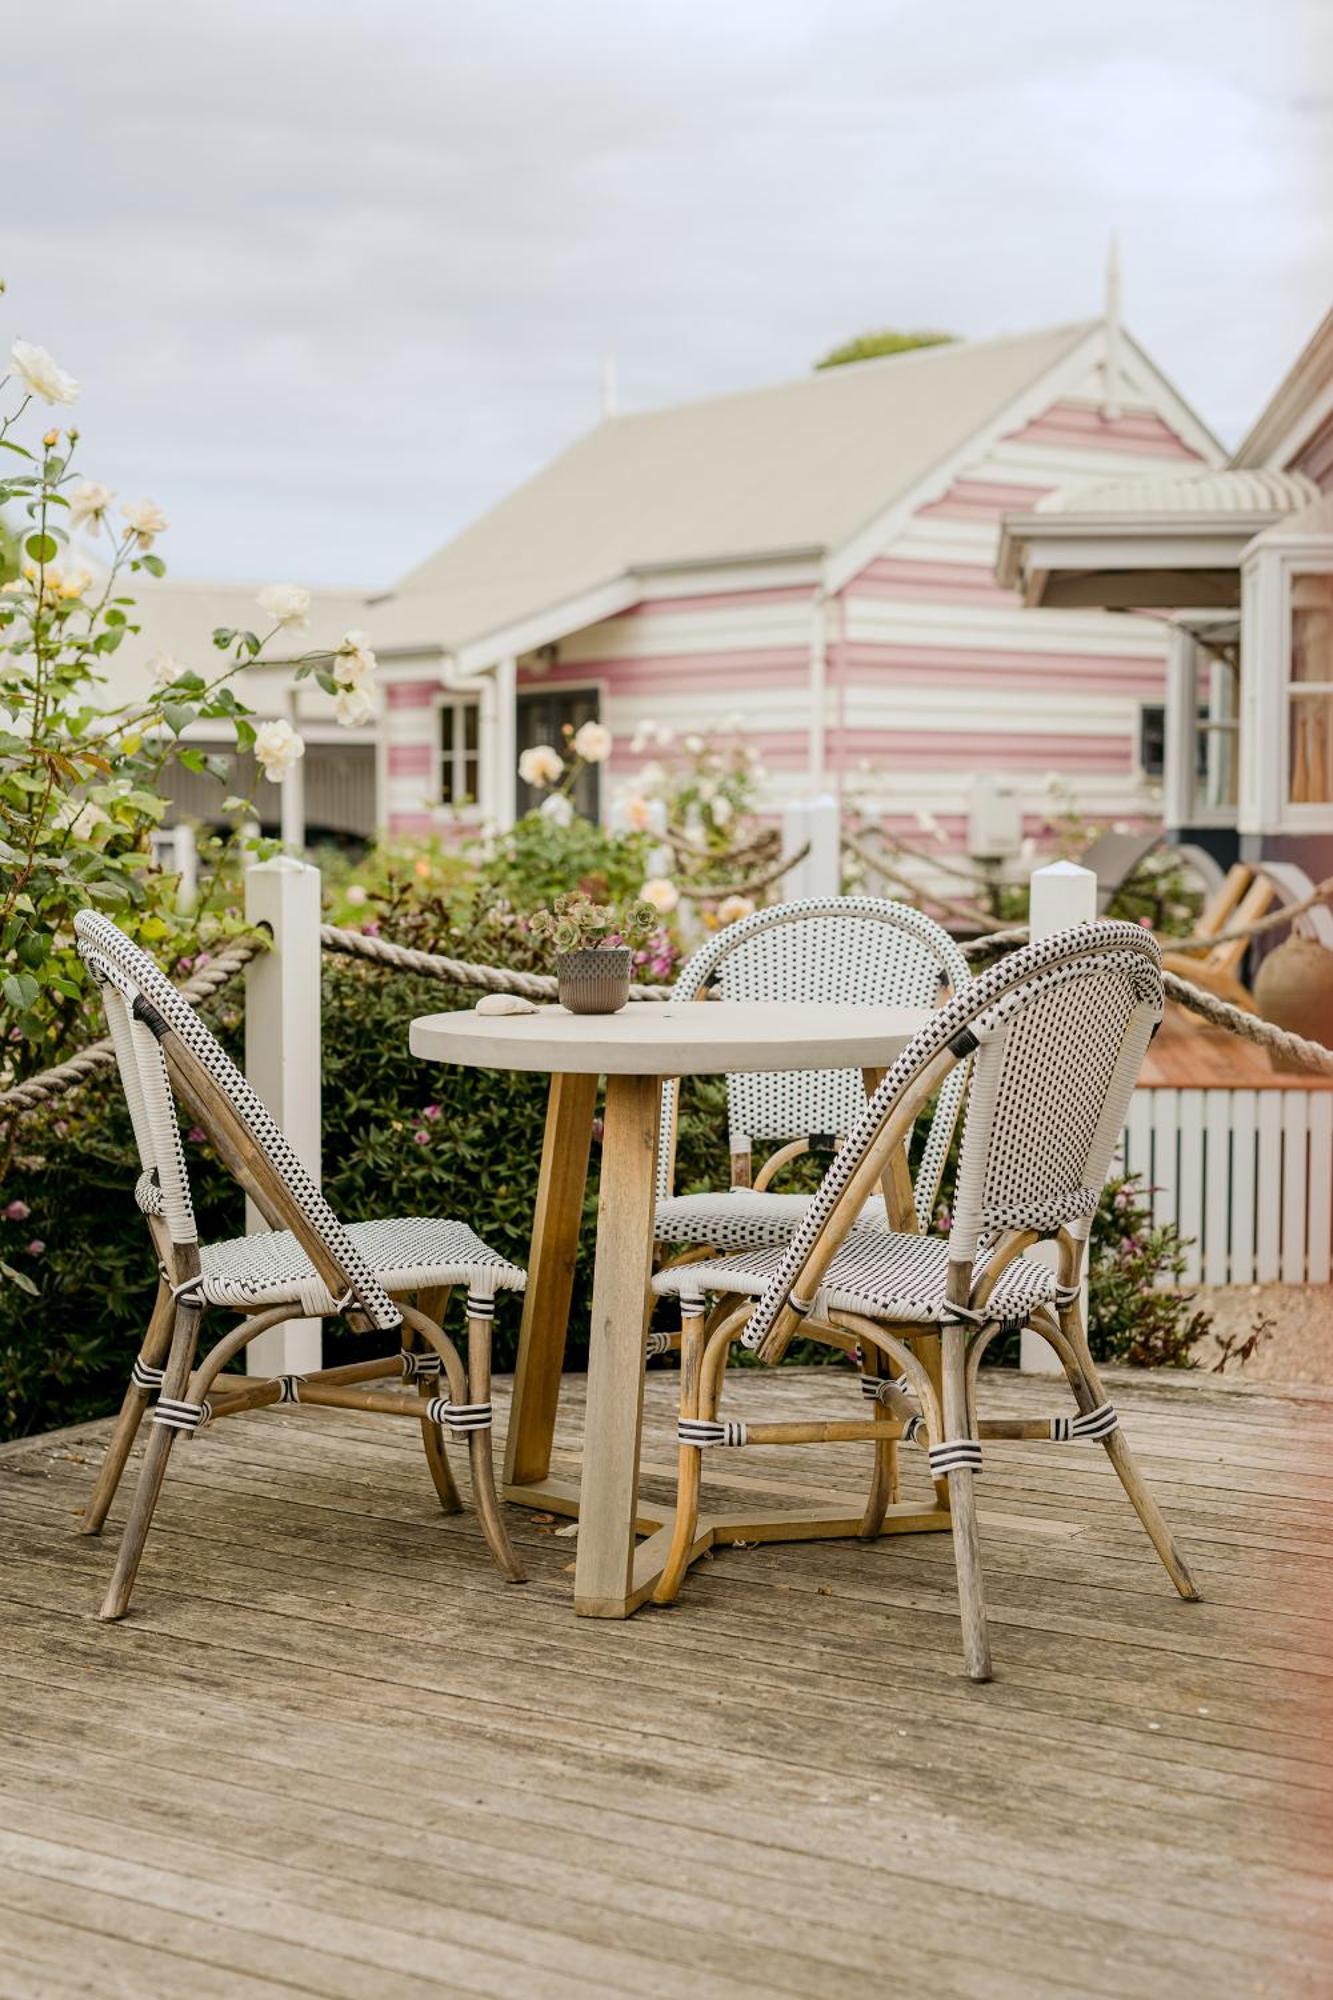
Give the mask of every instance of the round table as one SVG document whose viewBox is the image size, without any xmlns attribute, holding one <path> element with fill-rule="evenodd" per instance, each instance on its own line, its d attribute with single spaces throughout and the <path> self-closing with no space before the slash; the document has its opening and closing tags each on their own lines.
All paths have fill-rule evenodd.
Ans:
<svg viewBox="0 0 1333 2000">
<path fill-rule="evenodd" d="M 645 1301 L 651 1266 L 661 1087 L 666 1078 L 730 1072 L 856 1068 L 873 1084 L 929 1017 L 923 1009 L 838 1004 L 635 1002 L 613 1016 L 575 1015 L 556 1005 L 512 1015 L 460 1011 L 417 1017 L 410 1026 L 410 1049 L 420 1059 L 479 1068 L 545 1073 L 551 1082 L 506 1454 L 505 1493 L 509 1500 L 579 1516 L 574 1607 L 583 1615 L 624 1618 L 650 1595 L 670 1543 L 670 1511 L 640 1502 L 638 1489 L 645 1355 Z M 606 1078 L 582 1484 L 550 1478 L 550 1462 L 598 1081 Z M 799 1535 L 855 1533 L 860 1519 L 843 1508 L 733 1521 L 709 1517 L 710 1540 L 780 1538 L 785 1522 Z M 890 1509 L 889 1528 L 936 1527 L 935 1510 Z M 650 1538 L 636 1551 L 636 1532 Z"/>
</svg>

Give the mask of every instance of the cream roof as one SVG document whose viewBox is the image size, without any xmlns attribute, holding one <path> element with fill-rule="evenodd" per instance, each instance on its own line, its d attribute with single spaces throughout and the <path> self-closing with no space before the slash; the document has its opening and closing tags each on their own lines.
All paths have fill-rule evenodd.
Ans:
<svg viewBox="0 0 1333 2000">
<path fill-rule="evenodd" d="M 1077 348 L 1097 324 L 1089 322 L 980 342 L 961 342 L 817 372 L 791 383 L 605 421 L 405 578 L 371 613 L 376 644 L 407 646 L 431 637 L 447 649 L 478 640 L 646 568 L 837 548 L 918 483 L 988 421 Z"/>
<path fill-rule="evenodd" d="M 1198 515 L 1281 515 L 1306 507 L 1320 492 L 1314 481 L 1299 472 L 1213 469 L 1132 479 L 1102 481 L 1049 494 L 1036 504 L 1035 513 L 1102 518 Z"/>
</svg>

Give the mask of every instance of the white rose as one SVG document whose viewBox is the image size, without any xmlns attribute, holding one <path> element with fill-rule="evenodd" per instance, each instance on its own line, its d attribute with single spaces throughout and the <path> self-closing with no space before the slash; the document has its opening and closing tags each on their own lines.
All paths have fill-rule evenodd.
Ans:
<svg viewBox="0 0 1333 2000">
<path fill-rule="evenodd" d="M 260 591 L 257 598 L 258 605 L 277 625 L 294 633 L 304 632 L 307 628 L 310 603 L 310 591 L 296 585 L 272 585 Z"/>
<path fill-rule="evenodd" d="M 185 671 L 184 667 L 165 651 L 157 651 L 148 660 L 146 664 L 148 674 L 154 686 L 159 689 L 165 688 L 173 684 Z"/>
<path fill-rule="evenodd" d="M 98 482 L 82 481 L 74 489 L 70 496 L 69 514 L 72 526 L 96 533 L 105 525 L 105 517 L 114 497 L 110 489 Z"/>
<path fill-rule="evenodd" d="M 721 925 L 726 926 L 743 920 L 753 914 L 756 907 L 752 899 L 743 895 L 733 894 L 724 898 L 718 907 L 718 920 Z"/>
<path fill-rule="evenodd" d="M 653 815 L 651 801 L 641 794 L 631 794 L 618 801 L 627 827 L 635 831 L 647 831 L 651 827 Z"/>
<path fill-rule="evenodd" d="M 11 348 L 10 365 L 27 390 L 49 404 L 69 404 L 75 400 L 79 392 L 79 383 L 64 372 L 44 348 L 22 340 L 15 340 Z"/>
<path fill-rule="evenodd" d="M 611 733 L 606 727 L 596 721 L 589 721 L 580 727 L 572 739 L 572 747 L 576 755 L 593 764 L 604 762 L 610 754 L 613 741 Z"/>
<path fill-rule="evenodd" d="M 698 756 L 704 750 L 704 739 L 697 734 L 690 734 L 683 739 L 683 749 L 691 756 Z"/>
<path fill-rule="evenodd" d="M 662 916 L 668 915 L 678 906 L 679 892 L 674 883 L 666 877 L 654 877 L 644 882 L 639 892 L 640 899 L 648 903 Z"/>
<path fill-rule="evenodd" d="M 65 601 L 78 600 L 91 585 L 93 580 L 91 571 L 85 567 L 70 567 L 49 566 L 45 573 L 46 587 L 48 594 Z"/>
<path fill-rule="evenodd" d="M 369 645 L 363 632 L 355 630 L 345 633 L 334 662 L 333 673 L 336 682 L 344 688 L 369 688 L 377 669 L 377 657 Z"/>
<path fill-rule="evenodd" d="M 569 798 L 562 793 L 551 793 L 543 802 L 540 808 L 540 816 L 559 828 L 569 827 L 575 816 L 575 810 Z"/>
<path fill-rule="evenodd" d="M 531 786 L 544 788 L 558 783 L 564 774 L 564 763 L 559 753 L 549 744 L 538 744 L 524 751 L 519 758 L 518 774 L 522 781 Z"/>
<path fill-rule="evenodd" d="M 169 524 L 166 516 L 156 503 L 147 499 L 125 505 L 122 509 L 122 515 L 140 549 L 146 552 L 151 548 L 156 537 L 166 531 Z"/>
<path fill-rule="evenodd" d="M 294 765 L 305 753 L 305 744 L 286 719 L 277 719 L 264 722 L 258 727 L 253 748 L 256 759 L 270 782 L 280 783 Z"/>
<path fill-rule="evenodd" d="M 362 726 L 372 721 L 375 715 L 375 706 L 367 687 L 363 685 L 342 688 L 335 698 L 334 705 L 337 722 L 344 727 Z"/>
</svg>

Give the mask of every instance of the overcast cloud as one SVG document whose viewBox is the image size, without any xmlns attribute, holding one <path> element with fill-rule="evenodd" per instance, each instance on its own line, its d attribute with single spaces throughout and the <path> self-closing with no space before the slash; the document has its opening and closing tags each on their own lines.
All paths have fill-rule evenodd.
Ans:
<svg viewBox="0 0 1333 2000">
<path fill-rule="evenodd" d="M 877 325 L 933 325 L 974 336 L 1089 316 L 1099 309 L 1108 230 L 1121 232 L 1127 321 L 1215 428 L 1234 443 L 1330 302 L 1333 281 L 1333 8 L 1312 0 L 1120 0 L 1115 8 L 1046 0 L 759 0 L 324 0 L 64 0 L 57 22 L 11 0 L 7 12 L 0 330 L 44 342 L 81 381 L 86 470 L 127 494 L 152 493 L 170 513 L 173 574 L 384 586 L 597 418 L 600 355 L 616 353 L 623 407 L 644 406 L 792 376 L 838 339 Z"/>
</svg>

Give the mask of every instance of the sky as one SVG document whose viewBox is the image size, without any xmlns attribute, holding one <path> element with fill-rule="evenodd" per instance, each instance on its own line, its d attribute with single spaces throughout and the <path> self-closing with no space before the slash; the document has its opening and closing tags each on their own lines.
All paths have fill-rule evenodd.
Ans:
<svg viewBox="0 0 1333 2000">
<path fill-rule="evenodd" d="M 793 377 L 839 340 L 874 327 L 933 326 L 974 338 L 1088 317 L 1100 311 L 1109 232 L 1119 232 L 1126 322 L 1225 442 L 1237 442 L 1333 296 L 1333 6 L 1309 0 L 1119 0 L 1114 8 L 1045 0 L 322 0 L 63 0 L 58 23 L 13 1 L 6 11 L 0 338 L 38 340 L 79 380 L 84 470 L 127 496 L 152 495 L 172 520 L 161 549 L 175 576 L 385 588 L 599 418 L 603 355 L 614 354 L 620 407 L 636 409 Z"/>
</svg>

